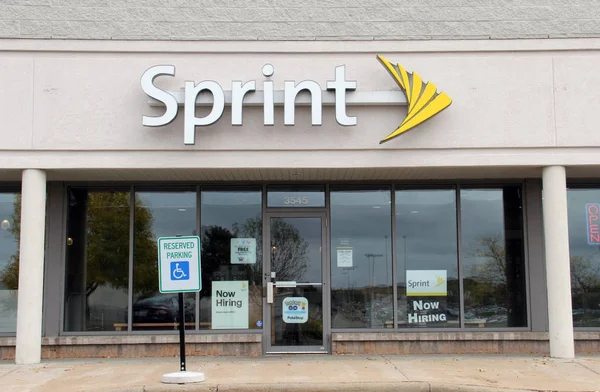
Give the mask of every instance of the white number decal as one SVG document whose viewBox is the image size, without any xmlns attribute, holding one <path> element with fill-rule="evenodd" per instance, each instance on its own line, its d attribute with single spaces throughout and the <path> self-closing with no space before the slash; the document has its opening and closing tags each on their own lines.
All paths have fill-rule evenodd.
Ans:
<svg viewBox="0 0 600 392">
<path fill-rule="evenodd" d="M 287 205 L 298 205 L 296 204 L 306 205 L 310 202 L 307 196 L 303 196 L 305 197 L 284 197 L 284 204 Z"/>
</svg>

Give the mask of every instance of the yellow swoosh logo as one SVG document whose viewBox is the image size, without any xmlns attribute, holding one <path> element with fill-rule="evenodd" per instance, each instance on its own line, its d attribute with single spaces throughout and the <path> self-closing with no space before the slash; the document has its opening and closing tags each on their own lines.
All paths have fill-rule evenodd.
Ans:
<svg viewBox="0 0 600 392">
<path fill-rule="evenodd" d="M 437 87 L 431 82 L 424 83 L 421 77 L 415 72 L 407 72 L 403 67 L 398 64 L 394 65 L 378 54 L 377 58 L 390 74 L 403 91 L 406 97 L 408 105 L 408 111 L 406 117 L 397 129 L 380 141 L 380 144 L 388 141 L 411 129 L 437 114 L 449 106 L 452 102 L 451 98 L 443 92 L 437 93 Z"/>
</svg>

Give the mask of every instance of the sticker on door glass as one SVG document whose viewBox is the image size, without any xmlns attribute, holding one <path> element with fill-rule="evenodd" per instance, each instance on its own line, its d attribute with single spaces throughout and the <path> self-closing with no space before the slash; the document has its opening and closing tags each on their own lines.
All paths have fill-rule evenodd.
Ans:
<svg viewBox="0 0 600 392">
<path fill-rule="evenodd" d="M 308 300 L 303 297 L 285 297 L 282 302 L 282 318 L 285 323 L 306 323 L 308 320 Z"/>
</svg>

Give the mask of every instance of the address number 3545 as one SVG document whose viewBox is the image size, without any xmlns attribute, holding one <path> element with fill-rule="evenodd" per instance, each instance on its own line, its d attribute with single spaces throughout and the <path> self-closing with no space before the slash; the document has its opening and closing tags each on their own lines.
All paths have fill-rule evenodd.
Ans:
<svg viewBox="0 0 600 392">
<path fill-rule="evenodd" d="M 303 196 L 305 197 L 285 197 L 284 200 L 284 204 L 287 205 L 304 205 L 308 204 L 309 200 L 307 196 Z"/>
</svg>

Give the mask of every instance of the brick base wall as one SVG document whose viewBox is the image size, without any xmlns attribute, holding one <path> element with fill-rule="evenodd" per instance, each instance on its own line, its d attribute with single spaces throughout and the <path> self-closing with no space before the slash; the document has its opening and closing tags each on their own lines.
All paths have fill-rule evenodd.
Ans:
<svg viewBox="0 0 600 392">
<path fill-rule="evenodd" d="M 85 358 L 128 358 L 151 357 L 175 357 L 179 355 L 179 345 L 177 336 L 112 336 L 90 337 L 86 336 L 51 338 L 44 338 L 42 342 L 42 359 Z M 262 355 L 262 335 L 256 334 L 210 334 L 208 335 L 194 335 L 186 336 L 186 356 L 257 356 Z M 0 360 L 14 360 L 15 354 L 15 338 L 3 338 L 0 344 Z"/>
<path fill-rule="evenodd" d="M 415 354 L 522 354 L 549 355 L 549 348 L 548 333 L 532 332 L 495 332 L 465 333 L 458 332 L 454 333 L 333 333 L 332 338 L 332 354 L 398 354 L 402 355 Z M 587 354 L 600 354 L 600 332 L 575 332 L 575 350 L 578 355 Z"/>
<path fill-rule="evenodd" d="M 332 355 L 355 354 L 398 354 L 402 355 L 417 354 L 520 354 L 549 355 L 548 333 L 532 332 L 490 332 L 468 333 L 461 332 L 427 333 L 332 333 Z M 178 337 L 171 335 L 158 336 L 83 336 L 43 338 L 42 359 L 83 358 L 123 358 L 156 357 L 175 357 L 179 355 Z M 262 356 L 262 335 L 258 334 L 208 334 L 186 336 L 186 355 L 191 356 Z M 575 332 L 575 347 L 577 355 L 600 354 L 600 332 Z M 15 338 L 0 338 L 0 360 L 15 360 Z"/>
</svg>

